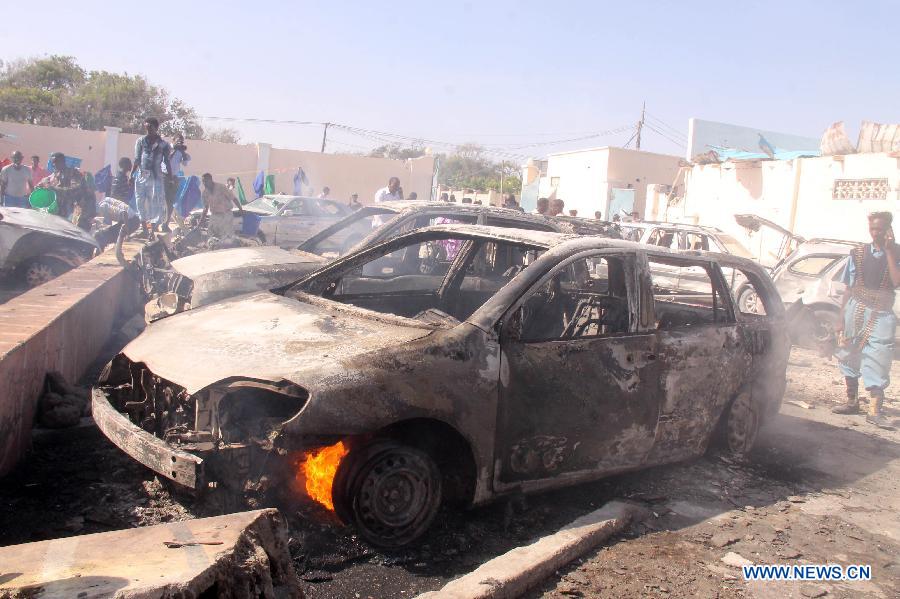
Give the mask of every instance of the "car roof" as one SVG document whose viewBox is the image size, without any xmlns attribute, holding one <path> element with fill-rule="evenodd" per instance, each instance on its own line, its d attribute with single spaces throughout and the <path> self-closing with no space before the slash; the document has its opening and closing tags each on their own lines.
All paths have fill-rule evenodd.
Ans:
<svg viewBox="0 0 900 599">
<path fill-rule="evenodd" d="M 27 230 L 34 231 L 91 245 L 95 247 L 99 247 L 98 243 L 92 235 L 62 217 L 29 208 L 3 207 L 0 210 L 0 226 L 17 227 Z"/>
<path fill-rule="evenodd" d="M 450 225 L 435 225 L 418 229 L 393 240 L 411 237 L 418 234 L 439 233 L 450 232 L 478 239 L 504 241 L 557 250 L 567 253 L 573 253 L 594 249 L 619 248 L 625 250 L 643 251 L 649 254 L 666 254 L 671 256 L 713 261 L 761 272 L 763 267 L 751 259 L 724 253 L 696 250 L 676 250 L 649 245 L 637 242 L 615 239 L 599 235 L 579 235 L 572 233 L 560 233 L 478 225 L 458 224 Z"/>
<path fill-rule="evenodd" d="M 813 239 L 799 245 L 794 255 L 798 256 L 802 256 L 814 254 L 834 254 L 849 255 L 851 249 L 862 244 L 858 242 L 826 239 Z"/>
<path fill-rule="evenodd" d="M 553 220 L 545 216 L 532 214 L 513 209 L 490 205 L 465 204 L 426 200 L 428 201 L 397 201 L 381 202 L 367 205 L 366 208 L 386 208 L 396 212 L 452 211 L 461 214 L 473 214 L 488 213 L 500 216 L 530 221 L 553 222 Z"/>
<path fill-rule="evenodd" d="M 618 224 L 623 227 L 644 227 L 653 226 L 671 228 L 681 230 L 688 230 L 711 233 L 721 234 L 725 232 L 716 227 L 684 223 L 676 223 L 660 221 L 632 221 L 628 222 L 619 222 Z"/>
</svg>

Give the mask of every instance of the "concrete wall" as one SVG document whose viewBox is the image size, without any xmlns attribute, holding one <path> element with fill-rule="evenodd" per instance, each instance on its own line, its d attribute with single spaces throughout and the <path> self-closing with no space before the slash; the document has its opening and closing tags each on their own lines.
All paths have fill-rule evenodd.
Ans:
<svg viewBox="0 0 900 599">
<path fill-rule="evenodd" d="M 769 143 L 779 149 L 786 150 L 818 150 L 820 145 L 820 139 L 789 134 L 762 130 L 755 128 L 693 118 L 689 119 L 688 140 L 686 159 L 691 160 L 697 155 L 710 151 L 712 146 L 726 147 L 755 152 L 761 151 L 759 145 L 759 135 L 762 134 Z"/>
<path fill-rule="evenodd" d="M 386 185 L 391 176 L 399 177 L 405 194 L 416 191 L 421 199 L 430 198 L 435 159 L 430 156 L 412 160 L 396 160 L 341 154 L 330 154 L 274 148 L 266 144 L 231 144 L 198 140 L 186 140 L 191 161 L 185 169 L 186 174 L 199 176 L 206 172 L 212 173 L 217 180 L 222 181 L 229 177 L 240 177 L 246 193 L 252 198 L 252 182 L 261 169 L 276 176 L 276 192 L 293 193 L 293 176 L 298 166 L 302 166 L 316 195 L 327 185 L 331 190 L 330 198 L 348 202 L 351 193 L 358 193 L 363 203 L 370 203 L 376 190 Z M 43 166 L 51 152 L 60 151 L 83 160 L 83 170 L 94 172 L 111 163 L 114 171 L 119 157 L 134 157 L 134 144 L 139 135 L 120 133 L 115 127 L 102 132 L 28 125 L 0 122 L 0 133 L 9 134 L 15 138 L 0 138 L 0 155 L 8 155 L 17 148 L 27 155 L 39 154 Z"/>
<path fill-rule="evenodd" d="M 57 151 L 83 159 L 83 167 L 90 172 L 95 172 L 104 166 L 104 155 L 106 136 L 105 132 L 50 127 L 4 122 L 0 121 L 0 133 L 11 136 L 0 138 L 0 156 L 7 159 L 14 150 L 21 150 L 25 156 L 25 164 L 31 166 L 30 156 L 37 155 L 41 157 L 41 166 L 45 168 L 50 154 Z"/>
<path fill-rule="evenodd" d="M 877 153 L 778 161 L 731 162 L 718 165 L 696 165 L 687 173 L 683 198 L 666 209 L 658 218 L 717 226 L 741 240 L 765 263 L 770 262 L 777 242 L 775 236 L 750 235 L 734 221 L 734 214 L 753 213 L 769 219 L 805 237 L 826 237 L 862 241 L 869 239 L 866 215 L 870 212 L 888 210 L 900 218 L 900 154 Z M 885 200 L 860 200 L 833 199 L 835 179 L 874 179 L 887 178 L 889 191 Z"/>
<path fill-rule="evenodd" d="M 69 382 L 76 382 L 83 376 L 109 338 L 117 321 L 138 312 L 139 302 L 131 302 L 137 285 L 120 269 L 111 250 L 51 281 L 24 293 L 0 306 L 0 476 L 8 472 L 30 447 L 31 431 L 46 372 L 59 371 Z M 126 249 L 126 256 L 137 250 L 137 245 Z"/>
<path fill-rule="evenodd" d="M 566 210 L 577 209 L 579 215 L 591 217 L 599 209 L 606 218 L 608 214 L 611 188 L 635 188 L 635 208 L 643 215 L 645 210 L 646 189 L 648 184 L 672 184 L 682 161 L 680 157 L 612 147 L 605 147 L 564 153 L 552 154 L 548 157 L 547 175 L 541 179 L 539 195 L 545 197 L 552 193 L 554 178 L 559 178 L 556 196 L 564 201 Z"/>
</svg>

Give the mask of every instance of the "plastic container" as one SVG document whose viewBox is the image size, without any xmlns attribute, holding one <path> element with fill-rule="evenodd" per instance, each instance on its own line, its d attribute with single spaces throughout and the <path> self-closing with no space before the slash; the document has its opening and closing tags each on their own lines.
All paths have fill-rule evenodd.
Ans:
<svg viewBox="0 0 900 599">
<path fill-rule="evenodd" d="M 54 214 L 58 214 L 58 207 L 55 190 L 42 188 L 38 188 L 33 190 L 29 197 L 29 203 L 31 207 L 37 210 Z"/>
<path fill-rule="evenodd" d="M 242 225 L 241 234 L 247 236 L 256 236 L 258 232 L 261 221 L 261 216 L 254 213 L 244 212 L 242 220 Z"/>
</svg>

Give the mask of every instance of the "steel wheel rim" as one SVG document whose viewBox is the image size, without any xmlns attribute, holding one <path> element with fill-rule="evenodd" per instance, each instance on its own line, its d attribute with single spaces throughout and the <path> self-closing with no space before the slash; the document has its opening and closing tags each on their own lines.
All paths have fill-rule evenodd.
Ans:
<svg viewBox="0 0 900 599">
<path fill-rule="evenodd" d="M 425 455 L 416 450 L 397 447 L 378 453 L 365 463 L 365 468 L 354 485 L 353 509 L 356 523 L 364 537 L 378 545 L 395 548 L 410 544 L 425 532 L 436 514 L 440 499 L 440 477 L 435 467 Z"/>
<path fill-rule="evenodd" d="M 56 276 L 49 265 L 42 263 L 34 263 L 28 267 L 26 274 L 26 281 L 29 286 L 35 287 L 51 280 Z"/>
</svg>

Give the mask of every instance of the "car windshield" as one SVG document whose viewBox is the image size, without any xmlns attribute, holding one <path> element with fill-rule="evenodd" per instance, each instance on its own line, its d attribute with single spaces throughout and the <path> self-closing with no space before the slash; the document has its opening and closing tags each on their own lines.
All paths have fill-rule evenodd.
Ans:
<svg viewBox="0 0 900 599">
<path fill-rule="evenodd" d="M 343 256 L 376 229 L 390 220 L 396 214 L 393 210 L 371 207 L 366 207 L 348 216 L 322 232 L 321 236 L 317 236 L 302 246 L 302 249 L 326 258 L 333 259 Z"/>
<path fill-rule="evenodd" d="M 264 196 L 250 202 L 245 205 L 244 208 L 252 211 L 263 212 L 270 214 L 274 214 L 286 203 L 287 199 L 279 199 L 275 197 L 268 196 Z"/>
<path fill-rule="evenodd" d="M 718 234 L 716 237 L 721 244 L 726 248 L 727 252 L 733 255 L 741 257 L 753 259 L 754 258 L 747 248 L 736 239 L 729 235 L 725 234 Z"/>
<path fill-rule="evenodd" d="M 286 291 L 287 297 L 298 297 L 297 293 L 306 293 L 381 313 L 419 320 L 434 326 L 450 326 L 466 319 L 542 253 L 544 249 L 507 241 L 474 239 L 456 233 L 431 231 L 418 235 L 404 237 L 352 256 L 346 260 L 327 267 Z"/>
</svg>

